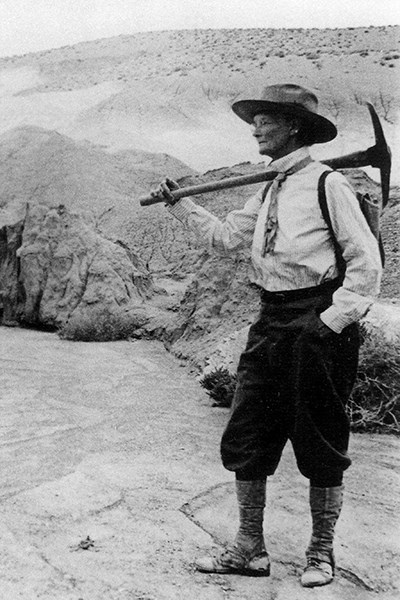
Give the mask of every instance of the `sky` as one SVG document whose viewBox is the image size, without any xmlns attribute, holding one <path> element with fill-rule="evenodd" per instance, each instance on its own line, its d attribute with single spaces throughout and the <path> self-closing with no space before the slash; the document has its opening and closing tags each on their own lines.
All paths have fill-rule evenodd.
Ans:
<svg viewBox="0 0 400 600">
<path fill-rule="evenodd" d="M 144 31 L 203 28 L 324 28 L 390 25 L 400 25 L 400 0 L 0 0 L 0 56 L 9 56 L 59 47 L 101 38 Z"/>
</svg>

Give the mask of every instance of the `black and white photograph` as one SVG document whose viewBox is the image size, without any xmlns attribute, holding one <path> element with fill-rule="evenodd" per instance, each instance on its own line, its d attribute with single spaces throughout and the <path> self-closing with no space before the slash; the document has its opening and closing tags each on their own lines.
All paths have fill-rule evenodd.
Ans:
<svg viewBox="0 0 400 600">
<path fill-rule="evenodd" d="M 375 600 L 397 600 L 400 594 L 400 5 L 396 0 L 37 0 L 0 0 L 0 475 L 0 600 Z"/>
</svg>

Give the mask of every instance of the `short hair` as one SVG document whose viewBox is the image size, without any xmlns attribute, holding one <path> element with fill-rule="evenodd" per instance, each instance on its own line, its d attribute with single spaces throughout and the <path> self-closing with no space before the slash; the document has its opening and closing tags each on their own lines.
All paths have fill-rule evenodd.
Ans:
<svg viewBox="0 0 400 600">
<path fill-rule="evenodd" d="M 282 117 L 288 122 L 295 123 L 298 128 L 298 131 L 296 135 L 296 139 L 304 146 L 312 146 L 315 142 L 315 131 L 313 125 L 307 120 L 289 113 L 282 113 Z"/>
<path fill-rule="evenodd" d="M 301 120 L 299 130 L 297 134 L 297 138 L 300 143 L 305 146 L 312 146 L 315 142 L 315 134 L 313 126 L 309 123 L 304 120 Z"/>
<path fill-rule="evenodd" d="M 282 111 L 276 114 L 288 123 L 294 124 L 295 123 L 298 128 L 298 131 L 296 135 L 296 139 L 304 146 L 312 146 L 315 142 L 315 131 L 313 125 L 307 120 L 287 112 Z"/>
</svg>

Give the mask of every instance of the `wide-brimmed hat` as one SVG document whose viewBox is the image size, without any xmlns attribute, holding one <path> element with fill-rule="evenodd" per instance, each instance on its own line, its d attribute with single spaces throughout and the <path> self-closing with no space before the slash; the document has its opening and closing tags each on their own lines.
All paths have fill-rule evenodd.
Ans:
<svg viewBox="0 0 400 600">
<path fill-rule="evenodd" d="M 293 84 L 276 84 L 265 87 L 262 92 L 260 99 L 246 99 L 235 102 L 232 106 L 232 110 L 242 119 L 252 125 L 255 115 L 265 112 L 268 113 L 278 113 L 298 117 L 302 119 L 305 123 L 309 134 L 315 143 L 322 143 L 327 142 L 335 138 L 337 134 L 336 126 L 330 121 L 318 113 L 318 100 L 315 94 L 309 90 L 300 86 Z"/>
</svg>

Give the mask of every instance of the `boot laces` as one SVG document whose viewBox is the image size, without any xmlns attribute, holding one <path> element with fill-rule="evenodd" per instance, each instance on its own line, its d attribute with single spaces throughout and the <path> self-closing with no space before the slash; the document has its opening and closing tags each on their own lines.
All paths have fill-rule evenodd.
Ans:
<svg viewBox="0 0 400 600">
<path fill-rule="evenodd" d="M 324 564 L 329 565 L 329 561 L 322 561 L 318 559 L 313 557 L 309 557 L 307 560 L 307 564 L 305 570 L 312 569 L 317 569 L 321 571 L 326 571 L 327 569 L 326 565 Z"/>
<path fill-rule="evenodd" d="M 224 565 L 237 567 L 241 566 L 247 562 L 248 558 L 244 552 L 234 545 L 230 545 L 220 553 L 219 562 Z"/>
</svg>

